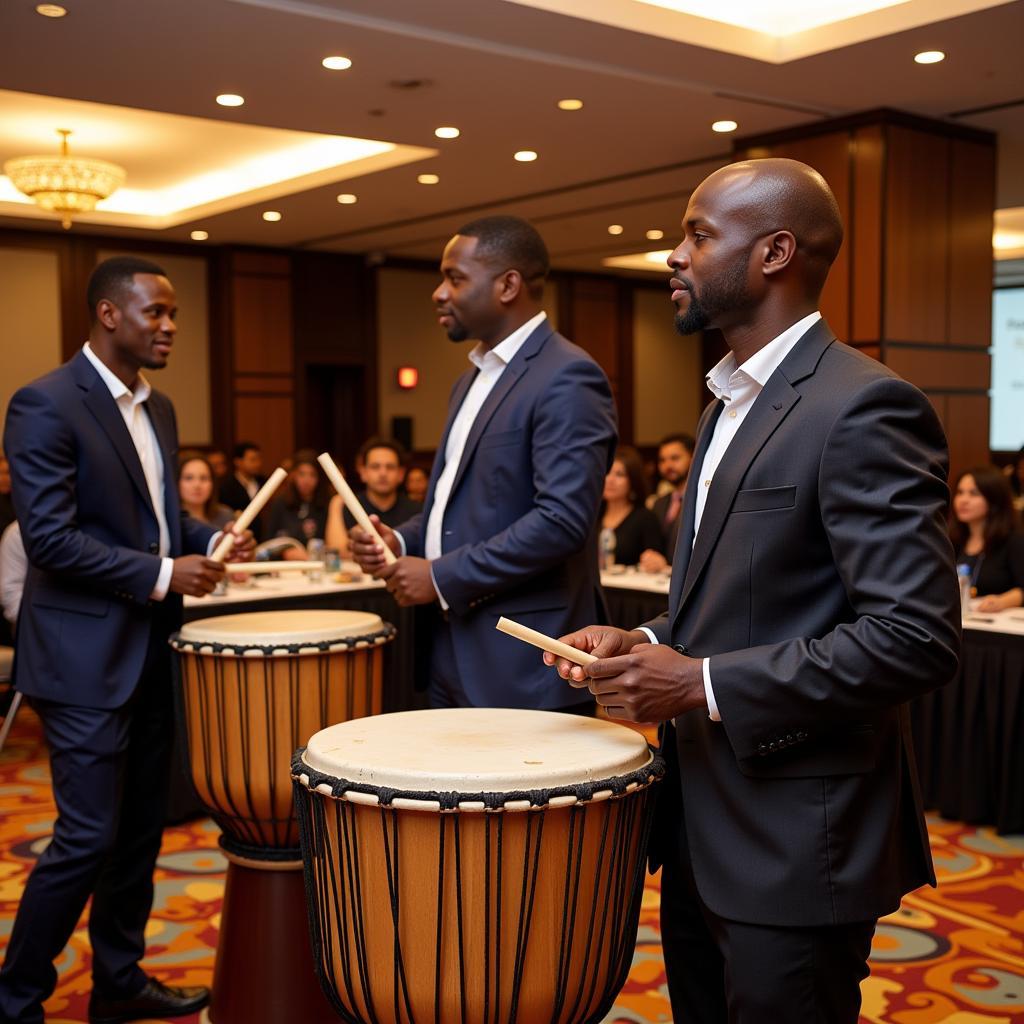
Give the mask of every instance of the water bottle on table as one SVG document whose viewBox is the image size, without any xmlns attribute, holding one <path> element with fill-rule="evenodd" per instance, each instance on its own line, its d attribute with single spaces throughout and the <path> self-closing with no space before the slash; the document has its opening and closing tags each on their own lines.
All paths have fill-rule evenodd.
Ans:
<svg viewBox="0 0 1024 1024">
<path fill-rule="evenodd" d="M 308 541 L 307 548 L 307 556 L 310 561 L 323 562 L 324 558 L 325 544 L 324 540 L 317 538 L 313 538 Z M 322 581 L 323 577 L 322 569 L 310 569 L 308 573 L 308 578 L 310 582 L 318 583 Z"/>
<path fill-rule="evenodd" d="M 962 563 L 957 566 L 957 573 L 959 585 L 961 609 L 962 616 L 967 616 L 970 612 L 970 607 L 972 584 L 972 570 L 970 564 Z"/>
</svg>

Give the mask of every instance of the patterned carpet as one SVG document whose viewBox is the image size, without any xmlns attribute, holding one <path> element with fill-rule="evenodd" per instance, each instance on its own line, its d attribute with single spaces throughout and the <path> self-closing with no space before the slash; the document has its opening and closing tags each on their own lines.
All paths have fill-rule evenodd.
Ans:
<svg viewBox="0 0 1024 1024">
<path fill-rule="evenodd" d="M 935 820 L 928 822 L 940 881 L 938 890 L 924 889 L 907 897 L 900 911 L 880 923 L 874 942 L 871 975 L 863 984 L 863 1024 L 1024 1024 L 1024 837 L 998 837 L 991 831 Z M 148 929 L 149 947 L 146 966 L 164 980 L 184 984 L 210 984 L 223 887 L 224 861 L 216 846 L 217 830 L 210 822 L 201 821 L 167 830 L 158 867 L 155 908 Z M 47 764 L 36 719 L 23 709 L 0 762 L 0 945 L 6 942 L 25 877 L 48 837 L 53 817 Z M 658 931 L 658 878 L 649 878 L 644 898 L 638 945 L 630 978 L 606 1024 L 642 1024 L 671 1021 Z M 49 1024 L 84 1021 L 90 983 L 89 951 L 83 921 L 59 962 L 60 986 L 46 1007 Z"/>
</svg>

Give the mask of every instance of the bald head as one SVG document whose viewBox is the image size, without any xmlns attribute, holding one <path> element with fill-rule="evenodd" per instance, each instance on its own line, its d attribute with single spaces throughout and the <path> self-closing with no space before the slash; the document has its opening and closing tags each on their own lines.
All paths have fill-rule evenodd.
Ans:
<svg viewBox="0 0 1024 1024">
<path fill-rule="evenodd" d="M 810 166 L 795 160 L 772 158 L 743 161 L 723 167 L 706 178 L 691 197 L 691 208 L 700 207 L 747 233 L 751 245 L 759 238 L 781 231 L 791 232 L 796 242 L 796 252 L 791 262 L 793 271 L 800 275 L 808 295 L 818 297 L 842 243 L 843 227 L 837 202 L 825 179 Z"/>
</svg>

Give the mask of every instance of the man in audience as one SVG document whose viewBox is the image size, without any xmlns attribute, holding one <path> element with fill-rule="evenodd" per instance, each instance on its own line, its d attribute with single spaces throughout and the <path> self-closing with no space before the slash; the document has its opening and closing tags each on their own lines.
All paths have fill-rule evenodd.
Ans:
<svg viewBox="0 0 1024 1024">
<path fill-rule="evenodd" d="M 661 479 L 671 484 L 671 490 L 661 496 L 653 503 L 652 510 L 657 518 L 665 539 L 665 549 L 669 558 L 650 548 L 641 554 L 639 566 L 642 571 L 657 572 L 667 568 L 671 561 L 678 535 L 681 507 L 695 444 L 693 436 L 679 433 L 666 436 L 658 445 L 658 471 Z"/>
<path fill-rule="evenodd" d="M 878 362 L 838 342 L 818 311 L 820 294 L 843 237 L 838 205 L 822 176 L 796 160 L 768 159 L 733 164 L 716 171 L 693 192 L 683 220 L 683 239 L 669 259 L 677 328 L 683 336 L 718 327 L 730 351 L 707 377 L 713 397 L 699 424 L 692 485 L 685 493 L 667 615 L 631 631 L 595 625 L 562 638 L 599 658 L 582 669 L 559 659 L 558 673 L 589 689 L 614 718 L 664 722 L 664 749 L 671 771 L 662 785 L 651 853 L 663 866 L 660 922 L 674 1019 L 692 1024 L 856 1024 L 875 920 L 897 909 L 902 895 L 935 880 L 911 747 L 908 700 L 949 681 L 957 666 L 961 615 L 951 548 L 946 532 L 948 459 L 943 430 L 927 397 Z"/>
<path fill-rule="evenodd" d="M 262 455 L 260 447 L 252 441 L 241 441 L 235 445 L 232 451 L 233 473 L 221 481 L 219 492 L 220 502 L 236 511 L 242 511 L 247 507 L 265 481 L 264 477 L 260 475 L 262 467 Z M 261 523 L 258 518 L 253 524 L 253 532 L 257 539 L 262 537 Z"/>
<path fill-rule="evenodd" d="M 16 509 L 29 562 L 18 622 L 14 686 L 29 699 L 42 722 L 49 750 L 57 815 L 52 839 L 32 870 L 21 898 L 0 974 L 0 1022 L 38 1024 L 58 976 L 53 963 L 70 938 L 89 899 L 93 989 L 89 1004 L 90 1022 L 116 1022 L 192 1014 L 207 1003 L 207 989 L 167 987 L 140 968 L 153 892 L 152 876 L 161 841 L 171 761 L 172 685 L 168 635 L 181 624 L 182 594 L 209 594 L 225 569 L 207 556 L 221 535 L 181 513 L 175 481 L 176 427 L 171 401 L 151 388 L 142 371 L 165 367 L 175 337 L 176 294 L 162 269 L 147 261 L 120 256 L 97 265 L 87 286 L 91 325 L 88 342 L 67 364 L 15 392 L 6 419 Z M 252 554 L 252 538 L 246 531 L 240 556 Z"/>
<path fill-rule="evenodd" d="M 405 474 L 405 451 L 398 442 L 377 438 L 372 438 L 361 446 L 358 457 L 360 462 L 359 475 L 365 487 L 357 496 L 368 513 L 377 514 L 381 522 L 391 527 L 396 527 L 422 510 L 422 504 L 411 500 L 401 489 Z M 345 527 L 350 530 L 356 523 L 347 508 L 344 512 Z"/>
<path fill-rule="evenodd" d="M 228 462 L 226 454 L 221 449 L 212 449 L 206 455 L 207 462 L 209 463 L 213 476 L 213 481 L 215 488 L 215 493 L 220 487 L 223 481 L 227 480 L 228 472 Z"/>
<path fill-rule="evenodd" d="M 0 534 L 7 526 L 14 521 L 15 517 L 13 502 L 11 494 L 11 477 L 9 463 L 4 454 L 0 451 Z"/>
<path fill-rule="evenodd" d="M 495 632 L 496 618 L 507 614 L 549 634 L 596 615 L 600 600 L 596 552 L 599 501 L 617 440 L 615 414 L 608 380 L 593 358 L 554 331 L 541 306 L 550 261 L 543 240 L 531 225 L 515 217 L 487 217 L 463 226 L 446 246 L 441 263 L 442 281 L 433 295 L 440 322 L 452 342 L 480 339 L 468 356 L 473 366 L 454 384 L 446 424 L 431 475 L 424 512 L 394 530 L 382 525 L 383 539 L 400 558 L 387 566 L 381 549 L 359 527 L 352 530 L 353 553 L 365 570 L 383 578 L 401 605 L 431 605 L 431 621 L 423 631 L 434 639 L 430 662 L 430 702 L 435 706 L 493 706 L 554 709 L 593 708 L 588 694 L 555 685 L 526 645 Z"/>
</svg>

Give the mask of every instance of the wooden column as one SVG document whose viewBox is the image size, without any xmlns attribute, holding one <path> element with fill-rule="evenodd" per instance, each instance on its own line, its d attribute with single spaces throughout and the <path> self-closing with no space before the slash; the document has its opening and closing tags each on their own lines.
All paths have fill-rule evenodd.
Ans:
<svg viewBox="0 0 1024 1024">
<path fill-rule="evenodd" d="M 822 311 L 839 337 L 885 363 L 927 393 L 945 426 L 949 442 L 952 473 L 989 459 L 989 404 L 993 258 L 991 244 L 995 201 L 996 137 L 990 133 L 883 109 L 761 137 L 736 140 L 735 159 L 772 156 L 798 159 L 816 168 L 832 186 L 842 213 L 847 235 L 823 294 Z"/>
</svg>

